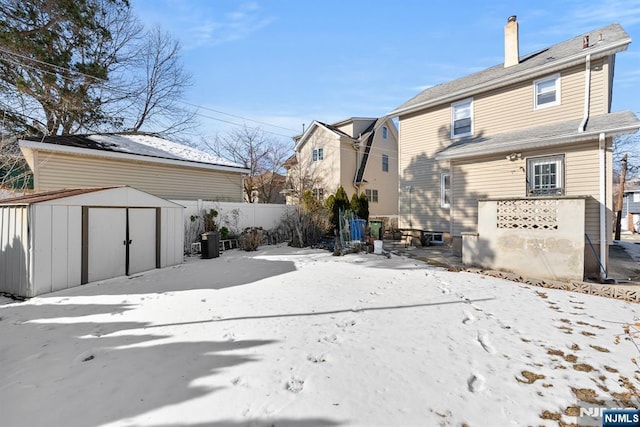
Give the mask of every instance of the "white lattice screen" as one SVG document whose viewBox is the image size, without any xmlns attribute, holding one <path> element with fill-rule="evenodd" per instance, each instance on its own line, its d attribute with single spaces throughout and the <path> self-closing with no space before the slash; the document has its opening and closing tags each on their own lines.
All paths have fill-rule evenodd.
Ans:
<svg viewBox="0 0 640 427">
<path fill-rule="evenodd" d="M 504 229 L 525 229 L 554 230 L 558 229 L 557 215 L 558 211 L 558 200 L 554 199 L 534 199 L 530 200 L 523 199 L 519 200 L 502 200 L 497 202 L 497 227 Z"/>
</svg>

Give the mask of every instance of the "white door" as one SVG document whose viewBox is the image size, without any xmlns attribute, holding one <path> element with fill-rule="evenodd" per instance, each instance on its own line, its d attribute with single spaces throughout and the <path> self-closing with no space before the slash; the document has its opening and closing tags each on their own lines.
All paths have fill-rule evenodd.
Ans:
<svg viewBox="0 0 640 427">
<path fill-rule="evenodd" d="M 156 268 L 156 210 L 152 208 L 129 208 L 129 221 L 128 225 L 129 229 L 129 275 Z"/>
<path fill-rule="evenodd" d="M 126 275 L 126 208 L 88 208 L 88 282 Z"/>
</svg>

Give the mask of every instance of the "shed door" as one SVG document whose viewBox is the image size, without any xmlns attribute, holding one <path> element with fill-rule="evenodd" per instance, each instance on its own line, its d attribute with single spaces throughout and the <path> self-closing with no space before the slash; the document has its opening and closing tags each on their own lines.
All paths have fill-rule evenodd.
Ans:
<svg viewBox="0 0 640 427">
<path fill-rule="evenodd" d="M 126 232 L 127 222 L 125 208 L 89 208 L 88 213 L 88 278 L 89 282 L 126 275 Z"/>
<path fill-rule="evenodd" d="M 129 216 L 128 220 L 129 234 L 129 266 L 127 274 L 132 274 L 156 268 L 156 208 L 128 208 Z"/>
</svg>

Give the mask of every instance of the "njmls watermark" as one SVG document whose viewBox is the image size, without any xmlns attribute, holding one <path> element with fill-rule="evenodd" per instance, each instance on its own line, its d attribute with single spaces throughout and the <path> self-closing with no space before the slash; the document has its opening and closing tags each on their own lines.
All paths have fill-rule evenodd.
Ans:
<svg viewBox="0 0 640 427">
<path fill-rule="evenodd" d="M 611 406 L 580 406 L 585 404 L 580 402 L 579 406 L 578 425 L 583 426 L 612 427 L 640 427 L 640 408 L 620 407 L 611 401 Z"/>
</svg>

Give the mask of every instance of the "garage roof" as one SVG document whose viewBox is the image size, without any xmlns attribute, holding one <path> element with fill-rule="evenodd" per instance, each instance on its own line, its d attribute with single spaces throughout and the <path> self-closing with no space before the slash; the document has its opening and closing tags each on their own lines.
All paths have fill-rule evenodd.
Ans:
<svg viewBox="0 0 640 427">
<path fill-rule="evenodd" d="M 135 133 L 111 133 L 109 134 L 70 135 L 59 135 L 39 137 L 25 137 L 20 143 L 21 147 L 41 149 L 45 150 L 54 148 L 58 151 L 91 150 L 95 153 L 115 153 L 145 157 L 150 161 L 157 159 L 168 161 L 188 162 L 195 166 L 221 169 L 243 173 L 249 172 L 244 166 L 213 155 L 190 146 L 174 142 L 153 134 Z"/>
</svg>

